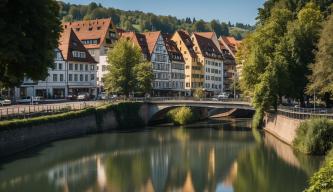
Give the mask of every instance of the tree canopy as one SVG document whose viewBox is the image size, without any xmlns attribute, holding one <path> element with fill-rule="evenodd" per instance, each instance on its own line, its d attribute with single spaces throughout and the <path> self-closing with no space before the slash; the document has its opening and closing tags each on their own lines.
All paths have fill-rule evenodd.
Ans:
<svg viewBox="0 0 333 192">
<path fill-rule="evenodd" d="M 281 102 L 282 97 L 292 98 L 298 100 L 303 107 L 305 103 L 306 89 L 308 82 L 308 77 L 311 73 L 308 66 L 315 61 L 315 55 L 314 53 L 317 48 L 317 43 L 320 37 L 321 25 L 326 11 L 321 11 L 321 7 L 314 3 L 301 4 L 297 6 L 292 6 L 295 4 L 285 4 L 284 0 L 279 1 L 267 1 L 264 7 L 269 6 L 269 14 L 263 14 L 263 10 L 259 10 L 260 23 L 255 31 L 248 36 L 243 42 L 237 55 L 237 59 L 243 66 L 241 81 L 241 87 L 245 94 L 252 96 L 254 106 L 257 110 L 257 118 L 262 118 L 263 111 L 273 108 L 277 109 L 277 105 Z"/>
<path fill-rule="evenodd" d="M 58 47 L 58 39 L 61 31 L 59 15 L 59 7 L 57 2 L 53 0 L 36 0 L 32 1 L 22 0 L 11 0 L 9 1 L 1 1 L 0 6 L 0 86 L 8 87 L 16 85 L 19 85 L 25 76 L 34 80 L 45 79 L 48 75 L 48 68 L 53 66 L 54 58 L 54 49 Z"/>
<path fill-rule="evenodd" d="M 144 60 L 142 53 L 139 47 L 135 45 L 131 42 L 125 39 L 121 39 L 115 44 L 114 48 L 109 50 L 107 57 L 108 64 L 108 72 L 104 79 L 104 85 L 108 92 L 118 93 L 123 94 L 127 96 L 131 93 L 136 92 L 141 92 L 148 93 L 151 89 L 153 77 L 152 69 L 150 63 Z"/>
</svg>

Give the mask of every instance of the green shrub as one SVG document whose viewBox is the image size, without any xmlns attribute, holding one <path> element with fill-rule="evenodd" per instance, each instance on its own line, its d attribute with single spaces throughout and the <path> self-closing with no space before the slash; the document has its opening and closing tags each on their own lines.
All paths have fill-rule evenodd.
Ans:
<svg viewBox="0 0 333 192">
<path fill-rule="evenodd" d="M 168 112 L 168 116 L 172 122 L 176 125 L 185 125 L 194 121 L 195 119 L 194 114 L 190 108 L 186 107 L 181 107 L 172 110 Z"/>
<path fill-rule="evenodd" d="M 293 142 L 293 147 L 294 145 L 295 149 L 307 154 L 323 155 L 325 154 L 332 148 L 333 144 L 333 123 L 332 121 L 325 118 L 317 118 L 315 119 L 311 119 L 301 123 L 296 132 L 296 137 Z"/>
<path fill-rule="evenodd" d="M 264 114 L 262 110 L 256 110 L 256 111 L 253 117 L 252 122 L 252 128 L 257 129 L 262 127 L 263 118 Z"/>
<path fill-rule="evenodd" d="M 331 150 L 329 154 L 326 156 L 325 161 L 322 168 L 311 177 L 310 181 L 310 185 L 309 188 L 304 192 L 333 192 L 333 150 Z"/>
</svg>

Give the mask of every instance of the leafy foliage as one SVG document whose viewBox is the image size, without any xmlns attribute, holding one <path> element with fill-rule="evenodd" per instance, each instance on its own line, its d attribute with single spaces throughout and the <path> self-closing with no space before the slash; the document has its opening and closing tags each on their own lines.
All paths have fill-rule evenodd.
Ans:
<svg viewBox="0 0 333 192">
<path fill-rule="evenodd" d="M 267 1 L 266 4 L 272 7 L 267 17 L 259 14 L 262 19 L 261 23 L 254 32 L 249 35 L 243 42 L 237 56 L 238 63 L 243 65 L 242 75 L 240 84 L 243 92 L 253 98 L 253 104 L 258 112 L 258 118 L 263 116 L 263 112 L 272 108 L 276 109 L 282 97 L 289 97 L 300 101 L 302 106 L 304 106 L 304 96 L 310 73 L 308 65 L 314 61 L 314 53 L 319 37 L 323 15 L 318 7 L 314 3 L 309 3 L 298 7 L 301 9 L 296 8 L 292 5 L 285 5 L 281 6 L 280 1 Z M 257 125 L 259 125 L 259 119 L 255 119 Z"/>
<path fill-rule="evenodd" d="M 176 125 L 185 125 L 194 121 L 194 114 L 191 109 L 192 108 L 185 107 L 181 107 L 172 110 L 168 112 L 168 115 L 172 122 Z"/>
<path fill-rule="evenodd" d="M 195 89 L 193 95 L 196 99 L 200 99 L 205 98 L 205 93 L 204 89 L 200 88 L 196 88 L 198 89 Z"/>
<path fill-rule="evenodd" d="M 316 55 L 315 63 L 310 66 L 312 73 L 310 77 L 310 83 L 308 86 L 308 92 L 316 91 L 322 94 L 328 93 L 333 94 L 333 61 L 332 63 L 333 57 L 333 16 L 330 16 L 324 24 L 324 26 L 318 46 L 318 51 Z"/>
<path fill-rule="evenodd" d="M 298 128 L 296 132 L 296 137 L 293 142 L 293 146 L 298 150 L 304 153 L 311 154 L 322 155 L 327 153 L 333 146 L 333 121 L 324 118 L 321 118 L 317 119 L 313 119 L 303 122 Z"/>
<path fill-rule="evenodd" d="M 54 53 L 54 49 L 58 47 L 58 40 L 61 30 L 59 17 L 59 7 L 56 1 L 52 0 L 36 0 L 32 1 L 20 0 L 11 0 L 9 1 L 1 1 L 0 6 L 0 87 L 3 86 L 8 87 L 20 84 L 24 77 L 26 76 L 34 80 L 38 80 L 45 79 L 48 75 L 48 68 L 53 65 Z"/>
<path fill-rule="evenodd" d="M 327 156 L 325 160 L 325 162 L 322 168 L 316 173 L 311 177 L 310 184 L 309 188 L 304 191 L 307 192 L 316 192 L 320 191 L 325 192 L 332 192 L 333 190 L 333 150 L 331 150 L 331 151 Z"/>
<path fill-rule="evenodd" d="M 106 90 L 109 92 L 114 92 L 123 94 L 127 96 L 131 93 L 136 91 L 149 92 L 151 88 L 151 84 L 153 77 L 153 75 L 150 63 L 147 63 L 144 59 L 139 47 L 135 45 L 129 41 L 125 39 L 120 39 L 115 45 L 113 49 L 109 50 L 107 57 L 108 64 L 108 72 L 105 76 L 104 82 Z"/>
</svg>

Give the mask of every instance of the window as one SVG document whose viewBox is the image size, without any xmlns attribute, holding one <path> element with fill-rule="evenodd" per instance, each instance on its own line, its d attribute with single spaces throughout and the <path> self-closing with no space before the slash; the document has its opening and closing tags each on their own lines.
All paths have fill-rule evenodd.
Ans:
<svg viewBox="0 0 333 192">
<path fill-rule="evenodd" d="M 73 75 L 71 74 L 68 75 L 68 80 L 71 81 L 73 81 Z"/>
<path fill-rule="evenodd" d="M 76 81 L 77 83 L 78 79 L 78 75 L 76 74 L 74 74 L 74 81 Z"/>
<path fill-rule="evenodd" d="M 80 74 L 80 81 L 83 81 L 83 74 Z"/>
<path fill-rule="evenodd" d="M 91 65 L 91 69 L 92 71 L 95 70 L 95 66 L 93 65 Z"/>
<path fill-rule="evenodd" d="M 56 82 L 57 80 L 57 76 L 58 78 L 57 74 L 53 74 L 53 81 Z"/>
<path fill-rule="evenodd" d="M 69 63 L 69 70 L 73 70 L 73 64 L 71 63 Z"/>
<path fill-rule="evenodd" d="M 85 71 L 88 71 L 88 65 L 85 65 Z"/>
<path fill-rule="evenodd" d="M 107 70 L 107 66 L 106 65 L 102 65 L 102 70 L 103 72 Z"/>
<path fill-rule="evenodd" d="M 64 69 L 62 67 L 62 63 L 59 63 L 58 65 L 58 69 L 60 70 Z"/>
<path fill-rule="evenodd" d="M 83 71 L 83 64 L 80 64 L 80 71 Z"/>
<path fill-rule="evenodd" d="M 60 74 L 60 82 L 63 82 L 64 80 L 64 75 L 62 74 Z"/>
<path fill-rule="evenodd" d="M 85 77 L 85 81 L 88 81 L 88 75 L 86 73 Z"/>
<path fill-rule="evenodd" d="M 78 68 L 78 64 L 75 64 L 75 69 L 77 72 Z"/>
<path fill-rule="evenodd" d="M 95 78 L 94 74 L 91 74 L 91 80 L 95 80 Z"/>
</svg>

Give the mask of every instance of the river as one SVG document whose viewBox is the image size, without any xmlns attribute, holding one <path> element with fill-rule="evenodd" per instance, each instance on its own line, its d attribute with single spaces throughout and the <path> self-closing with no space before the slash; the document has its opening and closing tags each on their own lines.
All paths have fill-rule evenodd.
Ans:
<svg viewBox="0 0 333 192">
<path fill-rule="evenodd" d="M 251 130 L 251 119 L 224 119 L 222 120 L 211 120 L 195 124 L 185 128 L 168 126 L 153 127 L 138 131 L 119 132 L 91 135 L 79 138 L 55 142 L 4 161 L 0 162 L 0 192 L 7 192 L 103 192 L 145 192 L 180 191 L 189 192 L 194 191 L 201 192 L 205 191 L 230 192 L 234 191 L 241 192 L 296 192 L 301 191 L 306 187 L 309 177 L 318 169 L 321 159 L 296 153 L 287 145 L 281 142 L 271 135 Z"/>
</svg>

